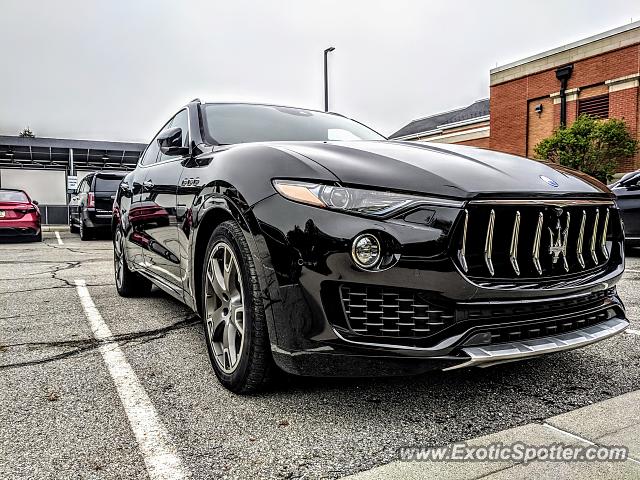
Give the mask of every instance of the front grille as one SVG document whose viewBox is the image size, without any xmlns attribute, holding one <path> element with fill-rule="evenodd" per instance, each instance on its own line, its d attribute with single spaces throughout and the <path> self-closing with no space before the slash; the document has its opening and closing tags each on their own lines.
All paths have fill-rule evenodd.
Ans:
<svg viewBox="0 0 640 480">
<path fill-rule="evenodd" d="M 341 285 L 340 290 L 340 296 L 348 326 L 351 331 L 357 334 L 390 337 L 408 337 L 412 338 L 427 337 L 436 333 L 454 324 L 455 315 L 453 310 L 437 306 L 422 292 L 413 290 L 384 287 L 353 285 Z"/>
<path fill-rule="evenodd" d="M 482 280 L 489 279 L 545 279 L 583 273 L 605 265 L 609 258 L 611 250 L 611 242 L 620 235 L 618 212 L 610 201 L 600 203 L 573 201 L 563 201 L 551 202 L 531 200 L 527 202 L 509 204 L 501 201 L 495 202 L 470 203 L 464 213 L 463 220 L 457 231 L 455 260 L 463 272 L 470 277 Z"/>
</svg>

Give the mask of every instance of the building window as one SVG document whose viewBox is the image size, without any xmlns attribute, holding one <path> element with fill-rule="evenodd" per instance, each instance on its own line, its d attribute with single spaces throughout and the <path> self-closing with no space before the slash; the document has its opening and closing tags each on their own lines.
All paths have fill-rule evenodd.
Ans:
<svg viewBox="0 0 640 480">
<path fill-rule="evenodd" d="M 609 117 L 609 94 L 596 96 L 579 100 L 578 109 L 578 115 L 585 114 L 597 118 L 605 119 Z"/>
</svg>

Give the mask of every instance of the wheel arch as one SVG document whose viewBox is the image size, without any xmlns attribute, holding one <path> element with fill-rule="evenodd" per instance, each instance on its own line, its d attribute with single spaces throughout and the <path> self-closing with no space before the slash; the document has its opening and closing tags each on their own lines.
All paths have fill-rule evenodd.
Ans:
<svg viewBox="0 0 640 480">
<path fill-rule="evenodd" d="M 257 245 L 256 239 L 260 230 L 257 222 L 250 208 L 243 204 L 244 209 L 231 199 L 223 195 L 217 196 L 209 197 L 195 215 L 197 219 L 194 223 L 191 239 L 190 254 L 191 275 L 190 279 L 193 298 L 197 313 L 201 313 L 199 299 L 202 292 L 202 276 L 203 260 L 209 240 L 216 227 L 225 221 L 232 220 L 239 224 L 248 243 L 256 264 L 260 263 L 262 253 Z"/>
<path fill-rule="evenodd" d="M 205 211 L 193 235 L 190 264 L 191 264 L 191 276 L 190 280 L 192 287 L 192 292 L 194 308 L 199 315 L 202 315 L 200 297 L 203 288 L 202 281 L 202 273 L 204 257 L 209 240 L 216 227 L 225 221 L 230 220 L 237 220 L 228 208 L 218 207 L 211 207 Z"/>
</svg>

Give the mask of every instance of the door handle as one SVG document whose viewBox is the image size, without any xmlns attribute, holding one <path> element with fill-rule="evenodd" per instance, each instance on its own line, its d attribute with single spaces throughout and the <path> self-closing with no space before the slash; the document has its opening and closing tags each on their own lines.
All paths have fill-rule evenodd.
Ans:
<svg viewBox="0 0 640 480">
<path fill-rule="evenodd" d="M 144 182 L 143 183 L 143 187 L 146 189 L 150 189 L 154 187 L 154 183 L 152 181 L 148 180 Z"/>
</svg>

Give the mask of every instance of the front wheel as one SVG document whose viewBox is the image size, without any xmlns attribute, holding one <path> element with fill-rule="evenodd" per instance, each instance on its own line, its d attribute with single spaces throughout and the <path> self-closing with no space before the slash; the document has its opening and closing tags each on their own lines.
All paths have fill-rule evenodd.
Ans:
<svg viewBox="0 0 640 480">
<path fill-rule="evenodd" d="M 202 310 L 206 342 L 210 360 L 217 378 L 228 389 L 236 393 L 250 393 L 259 390 L 269 382 L 274 367 L 271 355 L 265 316 L 256 269 L 248 244 L 240 227 L 235 221 L 225 221 L 217 227 L 209 241 L 204 260 L 202 279 Z"/>
<path fill-rule="evenodd" d="M 125 238 L 119 227 L 115 232 L 114 241 L 114 264 L 116 288 L 119 295 L 123 297 L 131 297 L 147 295 L 151 290 L 152 284 L 149 280 L 138 273 L 131 271 L 128 266 L 124 250 L 125 248 Z"/>
</svg>

